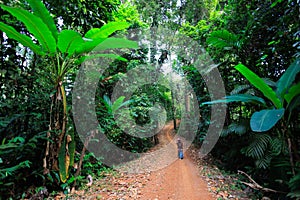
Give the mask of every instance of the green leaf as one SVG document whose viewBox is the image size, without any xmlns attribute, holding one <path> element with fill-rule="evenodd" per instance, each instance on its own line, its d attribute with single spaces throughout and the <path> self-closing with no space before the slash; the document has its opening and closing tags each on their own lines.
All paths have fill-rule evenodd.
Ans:
<svg viewBox="0 0 300 200">
<path fill-rule="evenodd" d="M 109 49 L 124 48 L 130 48 L 137 49 L 138 47 L 138 46 L 137 42 L 121 38 L 113 38 L 111 37 L 106 39 L 94 48 L 95 51 L 101 51 Z"/>
<path fill-rule="evenodd" d="M 287 91 L 290 86 L 294 81 L 296 76 L 300 71 L 300 58 L 297 58 L 288 68 L 280 78 L 277 83 L 277 89 L 276 93 L 281 97 L 285 96 L 284 95 Z"/>
<path fill-rule="evenodd" d="M 262 78 L 263 81 L 272 88 L 276 88 L 277 86 L 276 82 L 273 81 L 269 78 Z"/>
<path fill-rule="evenodd" d="M 53 37 L 57 40 L 58 36 L 58 31 L 53 19 L 50 14 L 49 12 L 43 3 L 39 0 L 27 0 L 27 1 L 31 7 L 33 11 L 33 14 L 42 19 L 42 20 L 47 26 L 51 32 Z"/>
<path fill-rule="evenodd" d="M 121 30 L 123 30 L 129 27 L 131 25 L 126 22 L 111 22 L 109 23 L 104 25 L 100 28 L 94 28 L 88 31 L 84 36 L 84 37 L 93 39 L 102 38 L 106 38 L 116 31 Z"/>
<path fill-rule="evenodd" d="M 276 6 L 277 4 L 282 2 L 284 0 L 275 0 L 271 5 L 270 7 L 272 8 Z"/>
<path fill-rule="evenodd" d="M 65 183 L 68 177 L 68 175 L 66 163 L 66 151 L 65 147 L 66 143 L 66 140 L 65 137 L 60 148 L 58 156 L 59 172 L 60 180 L 64 183 Z"/>
<path fill-rule="evenodd" d="M 52 53 L 56 52 L 56 42 L 51 32 L 47 26 L 41 19 L 29 12 L 25 10 L 18 8 L 9 7 L 4 5 L 0 5 L 2 9 L 7 11 L 14 16 L 19 20 L 24 23 L 24 24 L 28 30 L 39 42 L 42 46 L 43 48 L 42 50 L 47 52 Z"/>
<path fill-rule="evenodd" d="M 137 49 L 138 47 L 138 46 L 137 42 L 121 38 L 99 38 L 101 39 L 97 39 L 89 40 L 85 41 L 82 45 L 77 48 L 76 48 L 75 52 L 78 54 L 88 53 L 92 51 L 103 51 L 108 49 L 125 48 L 132 48 Z"/>
<path fill-rule="evenodd" d="M 16 148 L 19 146 L 17 145 L 12 143 L 8 143 L 6 144 L 2 144 L 0 145 L 0 149 L 1 151 L 11 148 Z"/>
<path fill-rule="evenodd" d="M 234 95 L 226 96 L 225 99 L 216 100 L 208 102 L 205 102 L 201 104 L 203 105 L 219 103 L 223 103 L 238 102 L 248 102 L 259 103 L 266 104 L 264 100 L 265 99 L 263 99 L 259 97 L 246 94 L 238 94 Z"/>
<path fill-rule="evenodd" d="M 294 97 L 300 94 L 300 83 L 299 83 L 295 85 L 294 85 L 289 89 L 288 93 L 284 95 L 284 99 L 287 101 L 288 105 Z"/>
<path fill-rule="evenodd" d="M 258 132 L 262 132 L 270 130 L 282 117 L 284 115 L 285 109 L 283 108 L 279 109 L 267 110 L 262 110 L 258 112 L 256 112 L 251 116 L 250 125 L 252 130 Z"/>
<path fill-rule="evenodd" d="M 103 97 L 103 101 L 109 113 L 112 113 L 112 108 L 111 110 L 112 104 L 112 103 L 110 99 L 107 95 L 104 95 Z"/>
<path fill-rule="evenodd" d="M 238 37 L 235 35 L 226 30 L 216 30 L 218 31 L 213 31 L 208 38 L 207 41 L 208 44 L 213 47 L 225 50 L 229 50 L 233 48 L 238 46 Z"/>
<path fill-rule="evenodd" d="M 118 55 L 114 54 L 94 54 L 96 55 L 83 56 L 79 58 L 79 59 L 75 61 L 76 66 L 77 65 L 81 64 L 86 61 L 91 60 L 98 58 L 108 58 L 115 59 L 123 61 L 127 61 L 128 60 Z"/>
<path fill-rule="evenodd" d="M 114 103 L 113 103 L 111 108 L 113 113 L 122 106 L 122 104 L 125 98 L 125 96 L 121 96 L 117 99 L 116 99 Z"/>
<path fill-rule="evenodd" d="M 62 53 L 68 53 L 70 57 L 71 56 L 72 56 L 76 49 L 81 46 L 84 42 L 80 34 L 72 30 L 65 30 L 61 31 L 58 37 L 58 43 L 57 45 L 59 49 Z"/>
<path fill-rule="evenodd" d="M 230 93 L 230 95 L 235 95 L 241 93 L 246 90 L 250 89 L 251 87 L 251 85 L 249 84 L 245 85 L 239 85 L 234 88 Z"/>
<path fill-rule="evenodd" d="M 121 96 L 112 104 L 111 109 L 113 114 L 114 113 L 119 109 L 124 106 L 129 104 L 133 102 L 130 100 L 123 102 L 125 98 L 125 96 Z"/>
<path fill-rule="evenodd" d="M 300 95 L 299 95 L 295 97 L 291 100 L 291 101 L 288 106 L 288 110 L 291 114 L 292 113 L 294 109 L 298 108 L 300 105 Z"/>
<path fill-rule="evenodd" d="M 71 141 L 69 144 L 68 150 L 69 148 L 70 162 L 70 166 L 74 166 L 75 153 L 76 149 L 76 145 L 74 133 L 74 129 L 72 126 L 72 130 L 69 130 L 68 132 L 71 137 L 72 140 Z"/>
<path fill-rule="evenodd" d="M 245 66 L 243 64 L 239 64 L 234 68 L 237 70 L 254 86 L 263 93 L 265 97 L 272 101 L 276 108 L 282 108 L 282 103 L 278 97 L 277 97 L 275 92 L 273 91 L 271 87 L 266 84 L 263 79 L 262 79 L 257 75 Z"/>
<path fill-rule="evenodd" d="M 27 36 L 18 32 L 12 27 L 1 22 L 0 23 L 0 30 L 4 32 L 5 32 L 8 37 L 17 41 L 23 45 L 24 46 L 29 48 L 35 53 L 39 55 L 43 55 L 45 54 L 41 49 L 39 46 L 34 43 L 33 42 L 30 37 Z"/>
<path fill-rule="evenodd" d="M 95 47 L 105 40 L 105 38 L 101 38 L 103 39 L 95 39 L 93 40 L 91 39 L 84 41 L 84 43 L 76 48 L 75 51 L 75 53 L 80 55 L 81 54 L 88 53 L 92 51 Z"/>
</svg>

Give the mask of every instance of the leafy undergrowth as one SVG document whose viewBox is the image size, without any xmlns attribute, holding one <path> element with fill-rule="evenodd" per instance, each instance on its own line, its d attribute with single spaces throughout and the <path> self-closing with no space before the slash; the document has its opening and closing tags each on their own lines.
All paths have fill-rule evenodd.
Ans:
<svg viewBox="0 0 300 200">
<path fill-rule="evenodd" d="M 231 174 L 220 169 L 215 165 L 213 164 L 214 162 L 213 158 L 209 155 L 205 157 L 200 159 L 197 155 L 198 150 L 193 147 L 189 149 L 191 158 L 198 166 L 200 170 L 200 174 L 207 183 L 209 191 L 215 195 L 216 199 L 233 199 L 242 200 L 257 199 L 251 188 L 245 186 L 240 182 L 237 174 Z"/>
<path fill-rule="evenodd" d="M 150 174 L 131 174 L 119 173 L 115 171 L 110 171 L 102 175 L 105 177 L 98 179 L 94 180 L 92 186 L 84 186 L 78 190 L 72 191 L 68 195 L 61 193 L 57 194 L 49 199 L 72 199 L 76 200 L 87 199 L 97 199 L 114 200 L 118 199 L 119 200 L 142 199 L 142 195 L 141 190 L 150 179 L 149 178 Z"/>
</svg>

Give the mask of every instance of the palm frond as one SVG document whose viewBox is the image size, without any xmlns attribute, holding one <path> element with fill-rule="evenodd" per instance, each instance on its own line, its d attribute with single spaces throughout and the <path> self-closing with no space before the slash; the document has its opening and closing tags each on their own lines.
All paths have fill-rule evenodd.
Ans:
<svg viewBox="0 0 300 200">
<path fill-rule="evenodd" d="M 299 199 L 300 197 L 300 172 L 298 169 L 298 173 L 290 179 L 289 184 L 288 182 L 289 187 L 291 190 L 291 191 L 287 196 L 295 199 Z"/>
</svg>

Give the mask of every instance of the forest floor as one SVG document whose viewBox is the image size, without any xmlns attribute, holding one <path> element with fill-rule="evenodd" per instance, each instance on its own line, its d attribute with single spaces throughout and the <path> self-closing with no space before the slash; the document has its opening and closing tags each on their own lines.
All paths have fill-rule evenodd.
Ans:
<svg viewBox="0 0 300 200">
<path fill-rule="evenodd" d="M 148 200 L 201 200 L 224 199 L 237 199 L 241 200 L 252 199 L 249 195 L 249 191 L 241 190 L 238 186 L 238 179 L 234 176 L 222 172 L 207 159 L 203 160 L 198 158 L 197 149 L 193 147 L 189 147 L 185 153 L 184 159 L 178 159 L 162 168 L 153 171 L 149 170 L 142 173 L 127 173 L 118 172 L 106 174 L 104 178 L 94 180 L 92 185 L 81 190 L 73 191 L 73 194 L 69 195 L 69 199 L 95 199 L 118 200 L 131 200 L 135 199 Z M 159 144 L 152 148 L 149 152 L 154 152 L 164 147 L 168 144 L 173 145 L 176 150 L 176 146 L 174 138 L 175 132 L 173 128 L 173 124 L 169 122 L 158 135 L 159 140 Z M 172 156 L 169 152 L 162 153 L 162 157 L 153 162 L 163 162 Z M 61 199 L 67 197 L 62 194 L 55 197 L 55 199 Z M 157 166 L 165 165 L 165 163 L 156 163 Z M 173 153 L 177 157 L 176 151 L 170 153 Z M 144 158 L 147 160 L 150 158 Z"/>
</svg>

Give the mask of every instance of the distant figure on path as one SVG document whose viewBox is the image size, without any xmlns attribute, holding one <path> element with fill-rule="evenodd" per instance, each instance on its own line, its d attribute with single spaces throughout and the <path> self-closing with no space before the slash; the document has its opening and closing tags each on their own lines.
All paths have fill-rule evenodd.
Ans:
<svg viewBox="0 0 300 200">
<path fill-rule="evenodd" d="M 178 154 L 178 158 L 181 159 L 183 159 L 183 144 L 180 138 L 178 138 L 177 141 Z"/>
</svg>

